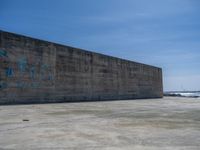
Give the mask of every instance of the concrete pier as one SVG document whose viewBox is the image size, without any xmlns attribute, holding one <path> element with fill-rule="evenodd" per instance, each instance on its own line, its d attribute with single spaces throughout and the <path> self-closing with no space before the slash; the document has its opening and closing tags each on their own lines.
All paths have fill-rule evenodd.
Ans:
<svg viewBox="0 0 200 150">
<path fill-rule="evenodd" d="M 166 97 L 163 99 L 118 101 L 100 102 L 75 103 L 57 104 L 22 105 L 2 106 L 0 108 L 0 150 L 45 150 L 49 149 L 70 150 L 143 150 L 199 150 L 200 144 L 200 99 L 188 98 L 174 98 Z"/>
</svg>

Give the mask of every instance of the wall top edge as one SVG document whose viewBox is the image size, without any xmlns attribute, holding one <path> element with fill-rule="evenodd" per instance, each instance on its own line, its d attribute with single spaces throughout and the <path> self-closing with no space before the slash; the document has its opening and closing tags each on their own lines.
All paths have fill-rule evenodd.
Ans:
<svg viewBox="0 0 200 150">
<path fill-rule="evenodd" d="M 76 50 L 92 54 L 101 55 L 99 56 L 108 57 L 114 59 L 118 59 L 124 61 L 132 63 L 134 63 L 147 66 L 154 68 L 156 68 L 160 70 L 162 70 L 162 68 L 146 64 L 138 62 L 136 62 L 134 61 L 121 58 L 107 55 L 104 54 L 91 51 L 79 48 L 66 45 L 53 42 L 45 40 L 32 37 L 24 35 L 23 35 L 16 33 L 6 31 L 0 30 L 0 34 L 2 35 L 5 34 L 9 34 L 7 35 L 12 36 L 20 37 L 22 38 L 31 40 L 43 43 L 52 44 L 56 46 L 60 46 L 65 48 L 69 48 L 76 49 Z"/>
</svg>

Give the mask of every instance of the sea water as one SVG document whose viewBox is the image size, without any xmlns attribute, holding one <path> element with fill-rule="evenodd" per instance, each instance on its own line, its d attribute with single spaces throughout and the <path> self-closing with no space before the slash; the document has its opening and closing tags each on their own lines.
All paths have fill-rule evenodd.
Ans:
<svg viewBox="0 0 200 150">
<path fill-rule="evenodd" d="M 176 92 L 178 91 L 174 92 L 167 92 L 164 94 L 169 95 L 177 96 L 188 97 L 199 97 L 200 99 L 200 91 L 184 91 Z"/>
</svg>

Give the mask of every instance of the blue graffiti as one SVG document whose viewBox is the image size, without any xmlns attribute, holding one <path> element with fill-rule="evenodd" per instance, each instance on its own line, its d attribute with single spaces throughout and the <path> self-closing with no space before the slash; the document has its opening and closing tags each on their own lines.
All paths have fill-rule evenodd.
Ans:
<svg viewBox="0 0 200 150">
<path fill-rule="evenodd" d="M 19 59 L 18 65 L 20 72 L 25 72 L 27 65 L 27 60 L 24 56 L 24 58 Z"/>
<path fill-rule="evenodd" d="M 7 88 L 7 83 L 3 82 L 0 82 L 0 89 L 4 89 Z"/>
<path fill-rule="evenodd" d="M 31 86 L 33 88 L 39 88 L 40 84 L 41 83 L 32 83 Z"/>
<path fill-rule="evenodd" d="M 48 79 L 47 75 L 46 75 L 48 71 L 49 66 L 47 64 L 43 64 L 41 67 L 41 71 L 40 76 L 41 74 L 41 80 L 45 80 Z"/>
<path fill-rule="evenodd" d="M 7 77 L 12 77 L 14 73 L 12 67 L 11 69 L 10 67 L 6 69 L 5 72 Z"/>
<path fill-rule="evenodd" d="M 49 66 L 46 64 L 44 64 L 40 67 L 45 70 L 46 68 L 47 70 Z"/>
<path fill-rule="evenodd" d="M 16 85 L 17 85 L 18 88 L 23 88 L 24 87 L 24 83 L 19 81 L 18 81 Z"/>
<path fill-rule="evenodd" d="M 16 84 L 16 87 L 19 88 L 39 88 L 40 87 L 40 83 L 31 83 L 20 81 L 19 80 Z"/>
<path fill-rule="evenodd" d="M 30 77 L 33 81 L 35 78 L 35 67 L 33 65 L 30 69 Z"/>
<path fill-rule="evenodd" d="M 50 72 L 49 74 L 48 76 L 48 80 L 51 80 L 49 81 L 53 80 L 53 76 Z"/>
<path fill-rule="evenodd" d="M 7 51 L 0 49 L 0 57 L 9 57 L 7 55 Z"/>
</svg>

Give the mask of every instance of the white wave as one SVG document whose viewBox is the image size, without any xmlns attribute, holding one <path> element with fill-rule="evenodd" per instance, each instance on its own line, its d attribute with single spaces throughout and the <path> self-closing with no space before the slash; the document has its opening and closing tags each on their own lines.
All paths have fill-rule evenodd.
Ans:
<svg viewBox="0 0 200 150">
<path fill-rule="evenodd" d="M 200 92 L 177 92 L 173 94 L 180 95 L 186 97 L 200 97 Z"/>
</svg>

